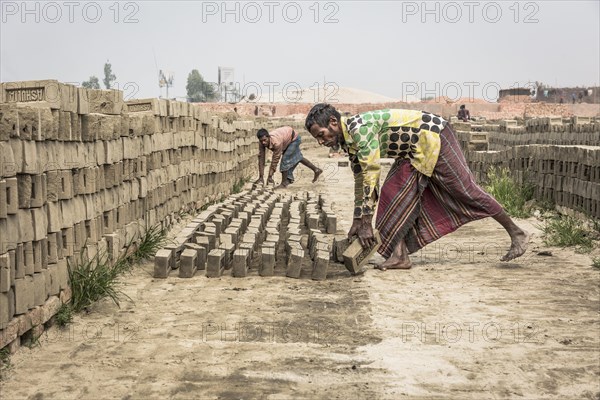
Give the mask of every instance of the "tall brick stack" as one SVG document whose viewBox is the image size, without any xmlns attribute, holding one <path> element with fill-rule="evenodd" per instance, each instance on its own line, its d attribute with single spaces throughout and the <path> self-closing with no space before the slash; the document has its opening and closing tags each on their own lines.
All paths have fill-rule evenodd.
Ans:
<svg viewBox="0 0 600 400">
<path fill-rule="evenodd" d="M 34 327 L 43 330 L 43 325 L 70 296 L 67 265 L 76 266 L 81 255 L 92 257 L 100 252 L 113 261 L 122 253 L 123 246 L 138 237 L 145 228 L 158 224 L 169 226 L 182 210 L 196 209 L 230 191 L 236 181 L 251 174 L 255 168 L 257 151 L 254 122 L 244 121 L 225 122 L 192 104 L 158 99 L 124 101 L 122 92 L 114 90 L 88 90 L 52 80 L 0 83 L 0 349 Z M 192 250 L 180 255 L 189 275 L 194 267 L 201 268 L 203 254 L 192 257 Z"/>
<path fill-rule="evenodd" d="M 496 124 L 481 124 L 457 123 L 453 125 L 470 167 L 478 181 L 486 182 L 488 169 L 493 166 L 508 168 L 519 183 L 528 182 L 534 186 L 534 197 L 594 218 L 600 218 L 600 121 L 593 118 L 575 116 L 570 118 L 550 117 L 531 118 L 520 124 L 515 120 L 503 120 Z M 485 148 L 474 148 L 473 137 L 487 141 Z"/>
</svg>

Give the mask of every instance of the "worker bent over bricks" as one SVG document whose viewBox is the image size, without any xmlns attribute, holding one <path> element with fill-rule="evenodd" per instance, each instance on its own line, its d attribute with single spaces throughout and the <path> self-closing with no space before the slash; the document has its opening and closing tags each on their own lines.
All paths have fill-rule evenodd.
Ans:
<svg viewBox="0 0 600 400">
<path fill-rule="evenodd" d="M 300 135 L 295 132 L 292 127 L 284 126 L 269 132 L 265 129 L 258 130 L 257 135 L 259 142 L 259 177 L 255 184 L 264 184 L 264 169 L 265 165 L 266 149 L 270 149 L 273 153 L 267 181 L 267 184 L 274 184 L 273 176 L 275 172 L 280 159 L 281 159 L 280 170 L 282 174 L 282 179 L 281 184 L 276 188 L 285 188 L 290 184 L 294 182 L 294 177 L 293 173 L 297 165 L 300 163 L 312 170 L 314 174 L 313 181 L 315 183 L 323 171 L 303 157 L 300 149 L 301 139 Z"/>
<path fill-rule="evenodd" d="M 348 153 L 355 180 L 354 220 L 348 236 L 357 235 L 363 248 L 371 248 L 376 240 L 373 233 L 372 220 L 378 202 L 376 225 L 382 242 L 378 252 L 387 260 L 376 267 L 381 270 L 411 268 L 410 254 L 445 235 L 454 231 L 465 223 L 486 217 L 492 217 L 505 228 L 511 239 L 511 246 L 500 261 L 508 261 L 525 254 L 530 235 L 516 225 L 496 200 L 476 184 L 457 140 L 448 122 L 441 117 L 424 111 L 389 109 L 366 112 L 345 118 L 331 105 L 322 103 L 314 106 L 306 117 L 305 127 L 320 144 L 330 147 L 340 145 Z M 381 156 L 396 159 L 394 164 L 385 180 L 380 192 L 379 187 L 380 169 L 379 160 Z"/>
</svg>

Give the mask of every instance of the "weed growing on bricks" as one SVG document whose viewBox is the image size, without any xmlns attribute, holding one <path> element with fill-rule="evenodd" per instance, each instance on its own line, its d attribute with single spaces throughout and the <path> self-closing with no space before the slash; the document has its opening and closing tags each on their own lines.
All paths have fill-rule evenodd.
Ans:
<svg viewBox="0 0 600 400">
<path fill-rule="evenodd" d="M 592 232 L 588 231 L 578 219 L 564 215 L 559 215 L 550 219 L 541 227 L 544 237 L 544 243 L 549 246 L 567 247 L 574 246 L 579 246 L 583 252 L 587 252 L 591 251 L 593 244 Z"/>
<path fill-rule="evenodd" d="M 506 168 L 499 169 L 495 167 L 491 167 L 488 172 L 488 182 L 485 188 L 504 208 L 510 216 L 518 218 L 528 218 L 531 214 L 531 209 L 527 204 L 533 197 L 533 186 L 529 184 L 520 184 L 513 179 L 510 175 L 510 171 Z"/>
<path fill-rule="evenodd" d="M 58 325 L 58 326 L 63 327 L 67 325 L 72 322 L 73 316 L 73 311 L 71 305 L 72 304 L 64 303 L 66 304 L 62 304 L 57 313 L 55 316 L 55 320 Z"/>
<path fill-rule="evenodd" d="M 72 300 L 69 306 L 71 312 L 78 312 L 105 298 L 110 298 L 118 307 L 123 297 L 131 299 L 120 290 L 119 276 L 126 272 L 130 272 L 132 267 L 138 263 L 149 258 L 166 243 L 166 233 L 158 224 L 146 230 L 141 236 L 141 238 L 136 244 L 132 241 L 126 245 L 123 254 L 111 265 L 108 255 L 104 252 L 98 253 L 89 259 L 82 251 L 80 255 L 80 263 L 76 266 L 68 265 L 69 275 L 72 291 Z M 69 310 L 63 310 L 65 321 L 68 321 Z"/>
<path fill-rule="evenodd" d="M 600 269 L 600 257 L 597 257 L 593 258 L 592 262 L 592 266 L 595 268 L 596 268 Z"/>
<path fill-rule="evenodd" d="M 10 358 L 10 351 L 7 346 L 2 349 L 0 349 L 0 381 L 2 381 L 4 377 L 6 372 L 11 369 L 12 366 Z"/>
<path fill-rule="evenodd" d="M 245 184 L 245 183 L 249 180 L 243 177 L 242 177 L 235 183 L 234 184 L 231 191 L 232 194 L 236 194 L 241 192 Z"/>
</svg>

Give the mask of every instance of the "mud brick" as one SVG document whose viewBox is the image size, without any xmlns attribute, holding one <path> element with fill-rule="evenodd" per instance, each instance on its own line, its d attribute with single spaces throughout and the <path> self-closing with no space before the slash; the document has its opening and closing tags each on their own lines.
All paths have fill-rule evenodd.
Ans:
<svg viewBox="0 0 600 400">
<path fill-rule="evenodd" d="M 31 242 L 27 242 L 23 244 L 23 250 L 25 269 L 25 274 L 28 275 L 32 275 L 35 271 L 35 264 L 33 248 L 33 243 Z"/>
<path fill-rule="evenodd" d="M 276 230 L 279 230 L 280 226 L 280 220 L 273 220 L 272 218 L 267 222 L 266 227 L 268 228 L 272 228 Z"/>
<path fill-rule="evenodd" d="M 335 215 L 331 213 L 327 213 L 326 217 L 326 221 L 327 225 L 326 226 L 326 230 L 327 234 L 334 234 L 337 230 L 337 219 Z"/>
<path fill-rule="evenodd" d="M 61 291 L 69 288 L 69 276 L 67 260 L 63 259 L 58 261 L 57 265 L 57 269 L 58 283 Z"/>
<path fill-rule="evenodd" d="M 85 226 L 84 222 L 79 222 L 74 225 L 73 229 L 74 235 L 73 250 L 75 254 L 86 244 L 87 238 Z"/>
<path fill-rule="evenodd" d="M 25 276 L 24 278 L 16 279 L 15 282 L 15 314 L 22 314 L 26 313 L 29 309 L 34 307 L 34 291 L 33 278 L 30 276 Z"/>
<path fill-rule="evenodd" d="M 115 210 L 108 210 L 103 213 L 102 220 L 102 230 L 103 234 L 109 234 L 115 231 Z"/>
<path fill-rule="evenodd" d="M 225 226 L 228 226 L 233 218 L 235 216 L 233 211 L 229 210 L 224 210 L 219 214 L 225 218 Z"/>
<path fill-rule="evenodd" d="M 60 243 L 61 241 L 63 245 L 58 247 L 59 259 L 61 259 L 60 254 L 62 247 L 62 256 L 66 257 L 71 256 L 75 253 L 75 228 L 68 227 L 70 228 L 63 228 L 60 233 L 61 237 Z"/>
<path fill-rule="evenodd" d="M 240 218 L 236 217 L 233 217 L 228 226 L 229 227 L 237 227 L 241 230 L 244 224 L 244 220 Z"/>
<path fill-rule="evenodd" d="M 162 249 L 157 251 L 155 258 L 154 272 L 153 276 L 156 278 L 168 278 L 169 272 L 172 268 L 175 262 L 174 256 L 172 250 Z"/>
<path fill-rule="evenodd" d="M 218 236 L 225 230 L 226 224 L 226 218 L 221 215 L 215 215 L 212 219 L 212 221 L 211 221 L 214 225 L 216 230 L 215 231 L 216 236 Z"/>
<path fill-rule="evenodd" d="M 238 214 L 237 218 L 240 220 L 244 221 L 244 224 L 247 224 L 251 217 L 251 215 L 252 213 L 247 211 L 239 211 Z M 243 209 L 245 210 L 245 208 Z"/>
<path fill-rule="evenodd" d="M 254 245 L 256 244 L 257 240 L 257 234 L 253 233 L 246 233 L 242 235 L 241 240 L 242 242 L 251 243 Z"/>
<path fill-rule="evenodd" d="M 197 259 L 198 255 L 196 251 L 192 249 L 186 248 L 181 254 L 180 260 L 179 275 L 180 278 L 189 278 L 193 277 L 197 269 Z"/>
<path fill-rule="evenodd" d="M 308 223 L 307 225 L 309 229 L 318 229 L 319 227 L 319 215 L 317 214 L 308 214 Z"/>
<path fill-rule="evenodd" d="M 272 247 L 266 246 L 262 246 L 262 256 L 261 263 L 259 271 L 259 276 L 274 276 L 274 268 L 276 260 L 275 259 L 275 248 L 271 246 Z"/>
<path fill-rule="evenodd" d="M 32 242 L 33 262 L 34 272 L 37 273 L 42 272 L 43 266 L 42 261 L 44 253 L 43 248 L 45 244 L 44 240 L 39 240 L 41 241 L 36 241 Z M 47 264 L 47 253 L 45 258 Z"/>
<path fill-rule="evenodd" d="M 196 260 L 196 266 L 197 270 L 205 270 L 206 266 L 207 254 L 208 253 L 205 247 L 198 244 L 192 243 L 186 243 L 185 246 L 186 249 L 191 249 L 196 252 L 197 255 Z"/>
<path fill-rule="evenodd" d="M 228 245 L 236 242 L 233 241 L 233 237 L 232 235 L 227 233 L 224 233 L 219 236 L 219 241 L 220 245 L 226 244 Z"/>
<path fill-rule="evenodd" d="M 35 306 L 40 306 L 44 304 L 47 298 L 46 293 L 46 286 L 45 275 L 42 273 L 35 273 L 33 276 L 34 301 L 33 304 Z"/>
<path fill-rule="evenodd" d="M 328 251 L 321 251 L 321 250 L 316 253 L 315 259 L 313 264 L 312 275 L 312 280 L 325 280 L 327 276 L 327 272 L 329 264 L 329 260 L 330 256 Z"/>
<path fill-rule="evenodd" d="M 25 174 L 17 174 L 18 190 L 18 200 L 19 208 L 25 209 L 30 207 L 31 200 L 32 194 L 32 182 L 31 175 Z"/>
<path fill-rule="evenodd" d="M 196 244 L 200 245 L 200 246 L 204 247 L 207 253 L 211 250 L 215 248 L 214 245 L 214 239 L 212 244 L 211 246 L 210 236 L 206 235 L 201 234 L 203 233 L 199 233 L 197 234 L 196 234 L 194 239 Z"/>
<path fill-rule="evenodd" d="M 60 183 L 58 189 L 58 199 L 63 200 L 67 199 L 71 199 L 74 195 L 73 185 L 74 187 L 73 178 L 73 174 L 69 171 L 59 171 Z"/>
<path fill-rule="evenodd" d="M 31 219 L 33 226 L 33 238 L 32 240 L 36 241 L 41 240 L 45 238 L 48 230 L 48 224 L 46 210 L 39 208 L 31 209 Z"/>
<path fill-rule="evenodd" d="M 199 232 L 195 237 L 196 244 L 197 243 L 203 245 L 206 240 L 208 241 L 208 244 L 207 251 L 210 251 L 218 247 L 218 239 L 214 232 Z"/>
<path fill-rule="evenodd" d="M 236 247 L 235 243 L 221 243 L 219 247 L 219 249 L 225 250 L 225 252 L 223 262 L 225 269 L 230 269 L 233 257 L 233 253 L 234 253 Z"/>
<path fill-rule="evenodd" d="M 97 236 L 98 230 L 96 224 L 96 219 L 89 219 L 84 221 L 83 221 L 85 229 L 85 235 L 87 239 L 87 243 L 89 244 L 93 244 L 97 243 L 99 239 L 98 234 Z"/>
<path fill-rule="evenodd" d="M 6 200 L 7 194 L 6 183 L 4 180 L 0 180 L 0 219 L 6 219 L 8 214 L 7 211 L 7 198 Z"/>
<path fill-rule="evenodd" d="M 18 188 L 17 178 L 5 178 L 6 188 L 6 215 L 16 214 L 19 207 L 19 198 L 18 191 L 17 186 Z"/>
<path fill-rule="evenodd" d="M 212 249 L 208 254 L 207 260 L 206 275 L 208 277 L 219 277 L 222 275 L 224 268 L 223 260 L 224 260 L 226 250 L 220 249 Z"/>
<path fill-rule="evenodd" d="M 18 279 L 18 278 L 22 278 L 26 275 L 25 270 L 25 259 L 24 246 L 22 243 L 18 243 L 16 247 L 15 252 L 15 278 Z"/>
<path fill-rule="evenodd" d="M 359 240 L 355 240 L 351 243 L 343 254 L 344 264 L 351 274 L 355 275 L 361 273 L 362 268 L 375 253 L 381 244 L 381 240 L 378 230 L 373 231 L 376 242 L 374 245 L 369 248 L 365 249 L 362 247 Z"/>
<path fill-rule="evenodd" d="M 246 277 L 248 270 L 248 261 L 251 253 L 248 249 L 244 249 L 240 248 L 235 251 L 233 255 L 232 270 L 232 276 L 237 277 Z"/>
<path fill-rule="evenodd" d="M 9 291 L 11 286 L 11 277 L 10 264 L 9 253 L 4 254 L 0 255 L 0 292 L 5 293 Z"/>
<path fill-rule="evenodd" d="M 54 264 L 57 262 L 58 258 L 58 245 L 57 238 L 59 234 L 55 233 L 49 233 L 48 238 L 46 242 L 47 252 L 47 263 L 50 264 Z"/>
<path fill-rule="evenodd" d="M 0 328 L 4 328 L 12 319 L 14 315 L 14 302 L 8 292 L 6 293 L 0 293 Z"/>
<path fill-rule="evenodd" d="M 333 240 L 332 253 L 332 260 L 342 263 L 344 262 L 343 254 L 346 250 L 350 244 L 349 240 L 348 240 L 346 235 L 336 235 Z"/>
<path fill-rule="evenodd" d="M 119 90 L 105 90 L 87 89 L 88 107 L 89 113 L 96 113 L 114 115 L 120 115 L 124 109 L 123 92 Z"/>
<path fill-rule="evenodd" d="M 304 251 L 300 248 L 291 248 L 287 264 L 286 273 L 287 277 L 295 278 L 299 278 L 301 273 L 302 267 L 302 262 L 304 258 Z"/>
<path fill-rule="evenodd" d="M 313 246 L 310 247 L 310 255 L 311 259 L 315 259 L 316 256 L 318 252 L 327 252 L 329 255 L 330 249 L 330 245 L 329 247 L 328 243 L 314 240 L 316 241 L 313 241 Z"/>
<path fill-rule="evenodd" d="M 252 260 L 254 253 L 255 249 L 256 251 L 256 246 L 254 243 L 242 242 L 241 244 L 240 242 L 238 248 L 248 250 L 249 254 L 249 263 L 251 259 Z"/>
</svg>

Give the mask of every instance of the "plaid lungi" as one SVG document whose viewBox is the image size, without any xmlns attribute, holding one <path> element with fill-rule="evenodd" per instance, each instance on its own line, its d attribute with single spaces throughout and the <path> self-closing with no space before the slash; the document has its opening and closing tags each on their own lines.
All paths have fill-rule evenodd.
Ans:
<svg viewBox="0 0 600 400">
<path fill-rule="evenodd" d="M 288 179 L 294 181 L 293 172 L 298 164 L 303 158 L 300 148 L 301 141 L 301 137 L 298 135 L 296 139 L 290 143 L 283 153 L 282 158 L 280 164 L 280 172 L 288 171 Z"/>
<path fill-rule="evenodd" d="M 397 244 L 404 238 L 409 252 L 414 253 L 426 245 L 453 231 L 468 222 L 495 215 L 502 211 L 502 206 L 476 183 L 454 134 L 449 125 L 440 132 L 441 146 L 440 154 L 432 176 L 428 177 L 422 174 L 412 167 L 408 159 L 397 159 L 385 180 L 381 190 L 376 219 L 376 227 L 381 234 L 382 244 L 378 250 L 380 254 L 386 258 L 390 257 Z"/>
</svg>

